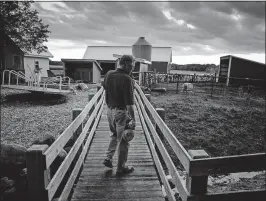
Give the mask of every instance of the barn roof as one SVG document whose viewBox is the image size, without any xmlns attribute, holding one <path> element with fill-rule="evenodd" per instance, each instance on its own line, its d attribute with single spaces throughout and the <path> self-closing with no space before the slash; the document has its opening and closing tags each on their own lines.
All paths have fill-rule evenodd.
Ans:
<svg viewBox="0 0 266 201">
<path fill-rule="evenodd" d="M 104 60 L 109 60 L 113 61 L 117 59 L 112 55 L 115 54 L 132 54 L 132 46 L 88 46 L 84 54 L 83 59 L 87 59 Z M 151 60 L 153 61 L 172 62 L 172 48 L 170 47 L 152 47 L 152 51 Z"/>
<path fill-rule="evenodd" d="M 230 57 L 231 57 L 244 60 L 256 63 L 260 64 L 265 65 L 265 63 L 259 62 L 252 60 L 240 57 L 232 55 L 224 55 L 226 56 L 221 56 L 220 59 L 226 59 Z"/>
<path fill-rule="evenodd" d="M 26 52 L 24 56 L 33 57 L 49 58 L 53 58 L 53 55 L 49 52 L 48 48 L 47 50 L 40 53 L 39 53 L 35 50 L 30 51 L 32 52 Z"/>
</svg>

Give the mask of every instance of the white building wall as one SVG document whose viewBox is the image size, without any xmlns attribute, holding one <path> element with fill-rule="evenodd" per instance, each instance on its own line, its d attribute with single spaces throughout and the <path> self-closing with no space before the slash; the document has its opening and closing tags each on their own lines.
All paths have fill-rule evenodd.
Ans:
<svg viewBox="0 0 266 201">
<path fill-rule="evenodd" d="M 93 61 L 93 82 L 96 83 L 100 83 L 101 81 L 101 74 L 100 70 L 97 65 L 97 63 L 96 65 Z"/>
<path fill-rule="evenodd" d="M 42 58 L 26 56 L 24 58 L 24 66 L 26 79 L 29 80 L 31 76 L 32 78 L 34 75 L 34 71 L 35 65 L 34 67 L 35 61 L 37 61 L 39 62 L 39 66 L 42 70 L 41 71 L 41 77 L 48 77 L 47 69 L 48 71 L 49 69 L 49 59 L 47 58 Z"/>
</svg>

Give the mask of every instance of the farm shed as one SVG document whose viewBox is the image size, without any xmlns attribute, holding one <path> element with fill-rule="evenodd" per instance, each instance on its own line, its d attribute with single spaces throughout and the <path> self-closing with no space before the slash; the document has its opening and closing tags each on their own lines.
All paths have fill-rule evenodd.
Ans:
<svg viewBox="0 0 266 201">
<path fill-rule="evenodd" d="M 49 69 L 52 73 L 53 74 L 56 76 L 64 76 L 64 71 L 63 62 L 59 61 L 54 61 L 50 60 L 49 63 Z"/>
<path fill-rule="evenodd" d="M 265 78 L 265 64 L 250 60 L 230 55 L 220 57 L 220 62 L 219 77 L 218 82 L 223 83 L 224 83 L 228 86 L 229 85 L 251 85 L 264 86 Z"/>
<path fill-rule="evenodd" d="M 34 51 L 26 53 L 25 52 L 24 59 L 24 64 L 25 76 L 27 80 L 34 77 L 34 69 L 37 67 L 41 68 L 41 77 L 48 77 L 49 65 L 49 58 L 52 58 L 53 56 L 49 51 L 49 50 L 38 53 L 36 52 L 38 51 Z"/>
<path fill-rule="evenodd" d="M 87 83 L 100 83 L 101 73 L 102 69 L 98 62 L 96 60 L 86 59 L 61 59 L 61 60 L 63 63 L 63 65 L 65 76 L 67 76 L 71 78 L 76 81 L 77 80 L 81 80 Z"/>
<path fill-rule="evenodd" d="M 117 54 L 121 55 L 126 54 L 132 54 L 132 46 L 88 46 L 84 54 L 83 59 L 93 59 L 97 60 L 100 65 L 103 69 L 102 74 L 103 75 L 110 70 L 114 70 L 116 67 L 116 58 L 113 57 L 113 54 Z M 156 72 L 159 72 L 166 73 L 170 71 L 170 64 L 172 61 L 172 48 L 170 47 L 152 47 L 152 51 L 151 60 L 152 61 L 151 70 L 157 69 L 156 70 Z"/>
</svg>

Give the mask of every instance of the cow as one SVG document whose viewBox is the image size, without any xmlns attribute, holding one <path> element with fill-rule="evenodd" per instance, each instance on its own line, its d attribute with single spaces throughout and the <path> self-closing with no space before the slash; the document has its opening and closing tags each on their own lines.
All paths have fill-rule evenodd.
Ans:
<svg viewBox="0 0 266 201">
<path fill-rule="evenodd" d="M 188 92 L 193 92 L 193 84 L 191 83 L 184 83 L 182 86 L 182 92 L 188 94 Z"/>
</svg>

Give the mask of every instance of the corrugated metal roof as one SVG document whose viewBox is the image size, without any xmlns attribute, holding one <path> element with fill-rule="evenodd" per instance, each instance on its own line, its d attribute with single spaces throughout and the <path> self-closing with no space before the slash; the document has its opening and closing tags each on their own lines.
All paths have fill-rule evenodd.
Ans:
<svg viewBox="0 0 266 201">
<path fill-rule="evenodd" d="M 132 46 L 88 46 L 84 54 L 83 59 L 87 59 L 104 60 L 109 60 L 113 61 L 117 59 L 112 55 L 115 54 L 132 54 Z M 151 60 L 154 61 L 158 61 L 171 62 L 172 60 L 172 48 L 170 47 L 152 47 L 152 53 Z"/>
<path fill-rule="evenodd" d="M 47 50 L 40 53 L 36 53 L 38 52 L 35 50 L 30 51 L 32 52 L 27 52 L 26 51 L 25 56 L 34 57 L 40 57 L 49 58 L 53 58 L 53 55 L 50 53 L 48 49 Z"/>
<path fill-rule="evenodd" d="M 226 59 L 230 57 L 237 58 L 239 59 L 248 61 L 261 64 L 264 65 L 265 65 L 265 63 L 260 62 L 248 59 L 236 56 L 232 55 L 227 55 L 219 57 L 222 59 Z"/>
</svg>

